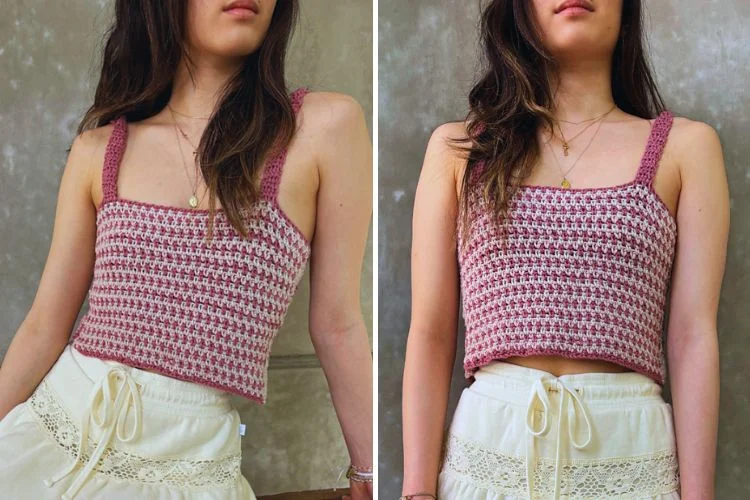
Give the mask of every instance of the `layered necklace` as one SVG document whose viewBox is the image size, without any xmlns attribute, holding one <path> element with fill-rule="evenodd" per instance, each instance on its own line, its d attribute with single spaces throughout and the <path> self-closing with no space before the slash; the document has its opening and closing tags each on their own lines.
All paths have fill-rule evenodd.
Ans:
<svg viewBox="0 0 750 500">
<path fill-rule="evenodd" d="M 558 121 L 577 125 L 588 122 L 591 122 L 573 137 L 569 139 L 565 139 L 562 129 L 558 123 L 558 129 L 560 132 L 560 138 L 563 150 L 564 156 L 568 156 L 568 152 L 570 148 L 569 143 L 584 132 L 595 123 L 600 120 L 607 116 L 616 106 L 615 103 L 609 110 L 602 114 L 598 116 L 588 119 L 577 122 L 570 121 L 566 120 L 558 120 Z"/>
<path fill-rule="evenodd" d="M 190 198 L 188 199 L 188 203 L 191 208 L 195 208 L 199 206 L 200 201 L 197 195 L 197 189 L 199 174 L 199 161 L 197 149 L 183 129 L 179 125 L 175 117 L 175 114 L 180 114 L 184 116 L 189 116 L 176 112 L 168 103 L 167 107 L 169 108 L 175 127 L 175 133 L 181 134 L 193 149 L 193 157 L 195 169 L 194 181 L 191 183 L 192 189 Z M 177 134 L 177 141 L 181 159 L 187 176 L 189 181 L 191 181 L 187 166 L 182 149 L 181 142 Z M 189 117 L 191 118 L 208 119 L 207 117 Z"/>
<path fill-rule="evenodd" d="M 616 103 L 607 111 L 599 116 L 578 122 L 574 122 L 563 120 L 558 121 L 575 124 L 579 124 L 591 122 L 573 137 L 569 139 L 565 139 L 561 128 L 558 123 L 558 128 L 560 132 L 560 139 L 564 156 L 568 156 L 568 152 L 570 148 L 570 142 L 584 132 L 590 127 L 596 123 L 598 123 L 596 130 L 585 147 L 567 171 L 563 172 L 563 168 L 559 160 L 552 149 L 550 143 L 551 139 L 555 136 L 553 128 L 552 133 L 552 137 L 546 142 L 551 154 L 555 160 L 562 175 L 560 186 L 567 189 L 572 185 L 566 175 L 572 170 L 589 147 L 598 133 L 606 116 L 616 108 Z"/>
</svg>

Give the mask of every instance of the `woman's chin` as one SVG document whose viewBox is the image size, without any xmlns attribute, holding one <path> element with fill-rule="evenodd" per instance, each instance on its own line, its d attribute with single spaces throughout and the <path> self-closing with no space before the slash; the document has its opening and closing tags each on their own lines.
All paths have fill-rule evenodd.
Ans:
<svg viewBox="0 0 750 500">
<path fill-rule="evenodd" d="M 235 44 L 227 44 L 227 46 L 207 48 L 206 52 L 210 53 L 218 58 L 234 59 L 246 57 L 256 52 L 259 48 L 259 44 L 249 43 L 237 43 Z"/>
<path fill-rule="evenodd" d="M 572 36 L 563 40 L 556 41 L 557 43 L 552 44 L 551 52 L 557 59 L 564 60 L 586 59 L 587 58 L 596 57 L 599 53 L 603 56 L 610 53 L 612 49 L 604 45 L 601 39 L 593 39 L 587 34 L 584 36 Z"/>
</svg>

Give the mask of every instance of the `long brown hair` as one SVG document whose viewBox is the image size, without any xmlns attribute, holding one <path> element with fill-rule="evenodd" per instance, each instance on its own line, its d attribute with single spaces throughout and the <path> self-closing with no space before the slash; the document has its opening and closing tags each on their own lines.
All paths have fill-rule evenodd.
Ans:
<svg viewBox="0 0 750 500">
<path fill-rule="evenodd" d="M 285 82 L 284 65 L 288 43 L 296 24 L 298 13 L 298 0 L 277 0 L 268 32 L 259 49 L 246 57 L 242 66 L 227 82 L 198 145 L 201 170 L 209 191 L 209 236 L 212 232 L 217 196 L 230 224 L 245 238 L 249 235 L 240 212 L 249 207 L 260 197 L 255 181 L 265 159 L 279 148 L 287 147 L 295 131 L 295 118 Z M 137 121 L 154 115 L 165 107 L 171 95 L 173 81 L 181 59 L 185 57 L 190 78 L 194 80 L 193 63 L 185 44 L 186 0 L 117 0 L 114 21 L 106 33 L 100 76 L 93 104 L 86 112 L 78 128 L 77 133 L 106 124 L 123 113 L 129 121 Z"/>
<path fill-rule="evenodd" d="M 553 91 L 550 78 L 558 69 L 556 61 L 545 47 L 534 21 L 532 1 L 524 0 L 493 0 L 483 9 L 479 25 L 484 67 L 469 95 L 469 111 L 466 118 L 466 136 L 452 139 L 452 146 L 466 154 L 468 161 L 462 179 L 459 227 L 470 228 L 469 205 L 479 200 L 486 201 L 496 223 L 507 222 L 509 205 L 520 181 L 530 173 L 540 153 L 536 136 L 538 127 L 544 123 L 553 128 Z M 640 0 L 623 0 L 620 34 L 613 53 L 611 83 L 614 102 L 624 111 L 643 118 L 652 118 L 664 110 L 664 104 L 656 85 L 645 53 L 642 20 L 643 11 Z M 463 231 L 462 241 L 466 241 L 468 231 Z M 483 163 L 485 168 L 476 170 Z"/>
</svg>

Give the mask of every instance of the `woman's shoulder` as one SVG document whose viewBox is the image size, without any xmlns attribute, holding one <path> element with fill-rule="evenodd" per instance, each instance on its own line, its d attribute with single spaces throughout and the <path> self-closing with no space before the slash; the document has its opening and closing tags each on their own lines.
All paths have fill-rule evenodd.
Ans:
<svg viewBox="0 0 750 500">
<path fill-rule="evenodd" d="M 665 154 L 669 155 L 678 163 L 682 174 L 686 173 L 682 169 L 699 168 L 705 168 L 704 161 L 722 154 L 721 141 L 717 129 L 708 123 L 682 116 L 677 116 L 673 113 L 672 127 L 665 148 Z"/>
<path fill-rule="evenodd" d="M 304 119 L 309 125 L 313 125 L 317 128 L 322 127 L 326 129 L 335 128 L 344 128 L 356 122 L 364 119 L 364 108 L 353 96 L 344 93 L 325 91 L 309 91 L 305 93 L 300 112 Z"/>
<path fill-rule="evenodd" d="M 87 129 L 77 134 L 72 141 L 69 153 L 70 160 L 85 169 L 91 171 L 101 168 L 104 158 L 106 147 L 115 125 L 111 122 L 110 123 Z"/>
<path fill-rule="evenodd" d="M 433 130 L 428 142 L 425 155 L 426 161 L 437 166 L 436 168 L 452 170 L 455 177 L 459 179 L 467 163 L 466 148 L 470 147 L 472 143 L 468 140 L 467 133 L 467 121 L 453 121 L 440 124 Z"/>
<path fill-rule="evenodd" d="M 100 191 L 100 181 L 103 168 L 106 146 L 113 129 L 113 123 L 83 130 L 74 136 L 69 147 L 65 167 L 66 172 L 82 185 L 81 192 L 91 193 L 91 200 L 93 204 Z"/>
<path fill-rule="evenodd" d="M 74 137 L 71 149 L 75 148 L 82 152 L 92 153 L 99 149 L 103 149 L 112 133 L 115 124 L 111 121 L 110 123 L 87 129 L 79 133 Z"/>
<path fill-rule="evenodd" d="M 467 163 L 467 154 L 465 148 L 469 147 L 471 143 L 467 140 L 466 131 L 466 121 L 454 121 L 440 124 L 434 128 L 429 138 L 424 155 L 424 159 L 421 172 L 421 177 L 429 179 L 443 179 L 452 183 L 456 192 L 460 192 L 461 182 Z"/>
<path fill-rule="evenodd" d="M 678 116 L 673 113 L 672 133 L 676 142 L 683 144 L 690 144 L 696 141 L 703 145 L 707 142 L 718 140 L 718 133 L 715 127 L 705 122 L 682 116 Z"/>
<path fill-rule="evenodd" d="M 361 144 L 370 137 L 364 110 L 361 104 L 353 97 L 347 94 L 336 92 L 314 91 L 305 93 L 299 112 L 297 121 L 296 144 L 304 144 L 306 150 L 321 158 L 335 157 L 343 152 L 342 144 L 350 145 Z"/>
<path fill-rule="evenodd" d="M 441 149 L 445 147 L 446 151 L 451 150 L 450 145 L 455 143 L 468 145 L 467 129 L 468 123 L 465 121 L 453 121 L 443 123 L 437 126 L 432 132 L 429 143 L 431 147 Z"/>
</svg>

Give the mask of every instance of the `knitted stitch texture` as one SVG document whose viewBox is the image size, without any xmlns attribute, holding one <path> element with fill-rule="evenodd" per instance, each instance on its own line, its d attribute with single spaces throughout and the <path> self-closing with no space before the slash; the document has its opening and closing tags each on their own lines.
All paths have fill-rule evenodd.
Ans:
<svg viewBox="0 0 750 500">
<path fill-rule="evenodd" d="M 237 394 L 262 404 L 266 402 L 267 369 L 271 347 L 303 274 L 311 251 L 311 244 L 280 207 L 277 195 L 287 150 L 280 152 L 266 164 L 261 181 L 261 198 L 254 206 L 242 212 L 249 231 L 249 239 L 242 239 L 229 222 L 224 210 L 217 210 L 212 244 L 205 242 L 209 210 L 173 207 L 119 198 L 117 194 L 117 173 L 127 140 L 127 123 L 124 115 L 113 120 L 114 126 L 107 145 L 102 176 L 104 199 L 98 211 L 94 274 L 89 293 L 89 309 L 72 335 L 72 346 L 84 354 L 158 372 L 179 379 L 199 383 Z M 299 111 L 307 89 L 301 87 L 291 94 L 295 115 Z"/>
<path fill-rule="evenodd" d="M 511 201 L 506 229 L 507 247 L 503 248 L 501 236 L 478 189 L 473 189 L 468 217 L 472 230 L 466 245 L 458 250 L 463 311 L 466 327 L 464 369 L 466 378 L 493 359 L 542 354 L 611 361 L 647 375 L 663 386 L 666 376 L 662 336 L 666 292 L 671 275 L 677 235 L 677 223 L 653 188 L 652 183 L 673 119 L 672 113 L 665 109 L 654 121 L 635 178 L 628 183 L 612 187 L 571 189 L 548 186 L 522 186 Z M 479 163 L 471 174 L 472 181 L 484 165 Z M 460 216 L 457 230 L 459 237 L 464 230 Z"/>
</svg>

